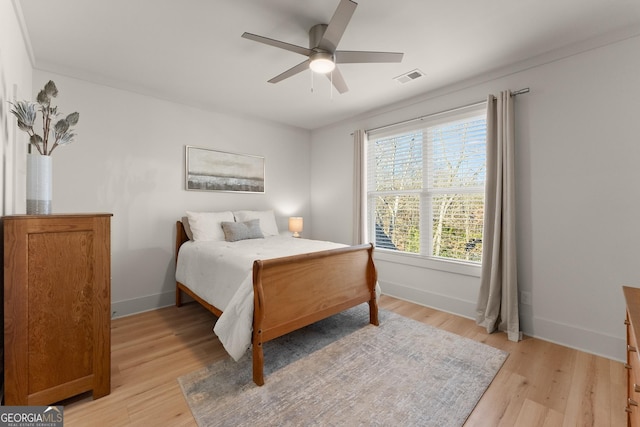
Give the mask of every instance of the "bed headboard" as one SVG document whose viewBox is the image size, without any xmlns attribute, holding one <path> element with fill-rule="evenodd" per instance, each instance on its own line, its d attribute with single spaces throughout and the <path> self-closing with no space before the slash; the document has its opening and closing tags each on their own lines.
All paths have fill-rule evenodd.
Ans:
<svg viewBox="0 0 640 427">
<path fill-rule="evenodd" d="M 177 262 L 179 249 L 180 249 L 181 245 L 189 240 L 183 223 L 180 219 L 176 223 L 176 238 L 175 259 L 177 264 Z"/>
</svg>

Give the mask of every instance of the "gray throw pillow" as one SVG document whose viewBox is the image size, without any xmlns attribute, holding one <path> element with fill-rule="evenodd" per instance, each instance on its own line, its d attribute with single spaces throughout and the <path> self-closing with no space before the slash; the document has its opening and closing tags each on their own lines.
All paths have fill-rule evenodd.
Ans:
<svg viewBox="0 0 640 427">
<path fill-rule="evenodd" d="M 248 239 L 263 238 L 263 236 L 258 218 L 244 222 L 220 222 L 225 236 L 225 241 L 232 242 Z"/>
</svg>

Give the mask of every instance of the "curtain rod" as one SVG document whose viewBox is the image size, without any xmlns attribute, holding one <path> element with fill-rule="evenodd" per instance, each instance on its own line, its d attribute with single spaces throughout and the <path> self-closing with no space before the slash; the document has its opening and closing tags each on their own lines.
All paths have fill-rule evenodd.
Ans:
<svg viewBox="0 0 640 427">
<path fill-rule="evenodd" d="M 381 130 L 400 125 L 433 117 L 443 114 L 452 112 L 463 109 L 468 108 L 486 103 L 486 99 L 482 101 L 480 101 L 454 108 L 433 113 L 394 123 L 382 126 L 375 128 L 365 130 L 365 132 L 372 132 Z M 528 87 L 511 92 L 511 96 L 514 97 L 518 95 L 529 93 L 530 89 Z"/>
</svg>

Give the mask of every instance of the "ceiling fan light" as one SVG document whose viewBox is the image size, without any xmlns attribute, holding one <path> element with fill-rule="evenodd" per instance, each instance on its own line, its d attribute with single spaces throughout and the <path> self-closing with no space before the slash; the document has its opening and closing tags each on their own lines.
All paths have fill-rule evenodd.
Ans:
<svg viewBox="0 0 640 427">
<path fill-rule="evenodd" d="M 332 55 L 327 53 L 318 53 L 313 56 L 309 64 L 309 68 L 313 71 L 317 73 L 325 74 L 330 72 L 335 69 L 335 64 L 333 60 Z"/>
</svg>

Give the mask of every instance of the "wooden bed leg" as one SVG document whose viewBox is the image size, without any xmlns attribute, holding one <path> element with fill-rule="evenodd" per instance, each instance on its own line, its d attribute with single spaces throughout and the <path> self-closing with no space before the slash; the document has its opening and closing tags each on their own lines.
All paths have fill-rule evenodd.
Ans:
<svg viewBox="0 0 640 427">
<path fill-rule="evenodd" d="M 378 310 L 377 300 L 378 299 L 374 298 L 368 302 L 369 306 L 370 316 L 370 324 L 372 324 L 379 327 Z"/>
<path fill-rule="evenodd" d="M 181 292 L 178 286 L 176 286 L 176 297 L 175 304 L 177 307 L 181 307 L 182 306 L 181 293 Z"/>
<path fill-rule="evenodd" d="M 261 339 L 261 331 L 258 331 L 254 336 L 252 348 L 253 350 L 253 380 L 256 385 L 260 386 L 264 385 L 264 376 L 263 372 L 264 362 L 264 357 Z"/>
</svg>

